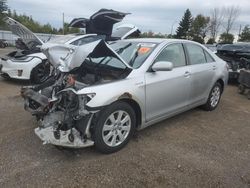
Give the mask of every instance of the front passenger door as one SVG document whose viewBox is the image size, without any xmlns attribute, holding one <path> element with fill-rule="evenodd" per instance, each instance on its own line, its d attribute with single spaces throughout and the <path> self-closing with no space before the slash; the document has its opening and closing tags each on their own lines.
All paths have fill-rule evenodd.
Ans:
<svg viewBox="0 0 250 188">
<path fill-rule="evenodd" d="M 146 121 L 150 121 L 182 110 L 187 106 L 187 100 L 189 95 L 190 83 L 189 67 L 186 65 L 186 61 L 183 46 L 181 43 L 174 43 L 176 44 L 171 44 L 161 51 L 159 55 L 155 59 L 154 63 L 160 61 L 165 61 L 172 62 L 174 66 L 173 70 L 169 71 L 146 72 L 145 76 L 146 86 Z"/>
</svg>

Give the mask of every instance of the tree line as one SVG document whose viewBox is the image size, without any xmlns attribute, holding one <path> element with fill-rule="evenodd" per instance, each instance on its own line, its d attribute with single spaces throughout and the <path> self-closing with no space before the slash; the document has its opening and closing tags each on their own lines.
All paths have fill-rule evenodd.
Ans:
<svg viewBox="0 0 250 188">
<path fill-rule="evenodd" d="M 218 43 L 233 43 L 234 39 L 234 35 L 232 32 L 240 13 L 240 7 L 232 6 L 225 8 L 218 9 L 220 8 L 215 8 L 211 10 L 211 15 L 207 16 L 200 14 L 194 17 L 193 17 L 191 12 L 188 8 L 185 12 L 176 30 L 176 34 L 165 35 L 159 34 L 155 34 L 150 31 L 142 34 L 145 38 L 149 36 L 154 37 L 159 37 L 159 35 L 163 37 L 192 40 L 204 44 L 204 43 L 211 44 L 216 43 L 216 39 L 219 37 Z M 246 25 L 241 32 L 241 25 L 239 31 L 239 36 L 238 41 L 245 42 L 250 42 L 250 26 Z"/>
<path fill-rule="evenodd" d="M 239 7 L 232 6 L 225 8 L 215 8 L 211 10 L 210 16 L 199 14 L 193 17 L 191 11 L 188 9 L 185 11 L 183 16 L 179 23 L 175 34 L 168 34 L 155 33 L 152 31 L 142 33 L 140 37 L 150 37 L 167 38 L 171 38 L 186 39 L 195 41 L 201 43 L 205 44 L 205 40 L 209 44 L 214 44 L 219 36 L 219 43 L 233 43 L 234 39 L 234 34 L 232 34 L 233 27 L 234 27 L 238 17 L 239 17 L 240 11 Z M 3 21 L 3 17 L 7 16 L 11 17 L 24 25 L 32 31 L 38 33 L 63 34 L 64 29 L 64 34 L 75 33 L 81 32 L 78 28 L 72 28 L 68 27 L 68 23 L 64 23 L 64 28 L 59 28 L 59 29 L 52 27 L 49 23 L 45 24 L 41 24 L 33 19 L 32 16 L 28 16 L 24 14 L 17 14 L 15 10 L 13 11 L 10 10 L 7 4 L 7 0 L 0 0 L 0 29 L 4 30 L 8 30 L 8 28 Z M 250 42 L 250 26 L 246 25 L 243 29 L 239 29 L 239 37 L 238 41 L 243 41 Z"/>
<path fill-rule="evenodd" d="M 58 28 L 52 27 L 49 23 L 45 24 L 42 24 L 36 21 L 31 17 L 33 16 L 28 16 L 24 14 L 17 14 L 15 10 L 11 11 L 8 6 L 7 4 L 7 0 L 0 0 L 0 29 L 3 30 L 7 30 L 9 29 L 7 25 L 3 22 L 3 18 L 7 16 L 12 18 L 19 22 L 28 28 L 33 32 L 38 33 L 42 33 L 59 34 L 63 34 L 78 33 L 81 31 L 77 28 L 71 28 L 67 26 L 69 25 L 68 23 L 64 23 L 64 31 L 63 33 L 63 28 L 56 29 Z"/>
</svg>

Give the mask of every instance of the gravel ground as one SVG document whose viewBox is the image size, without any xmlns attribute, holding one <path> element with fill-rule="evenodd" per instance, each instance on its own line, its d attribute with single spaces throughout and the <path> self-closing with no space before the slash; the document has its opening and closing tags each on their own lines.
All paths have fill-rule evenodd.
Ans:
<svg viewBox="0 0 250 188">
<path fill-rule="evenodd" d="M 237 94 L 236 86 L 227 86 L 219 107 L 214 112 L 205 112 L 198 108 L 164 121 L 139 132 L 124 149 L 114 154 L 104 155 L 97 152 L 92 148 L 73 150 L 59 150 L 51 145 L 43 145 L 33 131 L 37 124 L 34 118 L 27 112 L 23 110 L 23 102 L 19 95 L 20 85 L 28 83 L 13 81 L 7 81 L 0 78 L 0 187 L 125 187 L 228 187 L 250 187 L 250 103 L 245 96 Z"/>
</svg>

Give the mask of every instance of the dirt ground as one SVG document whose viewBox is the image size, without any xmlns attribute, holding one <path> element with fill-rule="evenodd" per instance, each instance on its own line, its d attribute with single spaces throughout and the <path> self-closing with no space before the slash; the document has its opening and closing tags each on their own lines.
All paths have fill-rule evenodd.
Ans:
<svg viewBox="0 0 250 188">
<path fill-rule="evenodd" d="M 238 94 L 236 86 L 230 84 L 226 89 L 218 108 L 212 112 L 205 112 L 198 108 L 164 121 L 139 132 L 124 149 L 114 154 L 104 155 L 97 152 L 92 148 L 73 150 L 59 150 L 51 145 L 43 145 L 33 131 L 37 124 L 34 118 L 23 109 L 23 102 L 19 95 L 20 86 L 28 83 L 13 81 L 6 81 L 0 77 L 0 187 L 100 187 L 205 187 L 250 187 L 250 101 L 244 96 Z"/>
</svg>

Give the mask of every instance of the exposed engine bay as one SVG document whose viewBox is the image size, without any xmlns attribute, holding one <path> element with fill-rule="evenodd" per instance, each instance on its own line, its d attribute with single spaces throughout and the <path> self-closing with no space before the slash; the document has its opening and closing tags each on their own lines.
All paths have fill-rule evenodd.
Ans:
<svg viewBox="0 0 250 188">
<path fill-rule="evenodd" d="M 229 69 L 229 78 L 238 79 L 240 71 L 244 69 L 249 70 L 250 68 L 250 48 L 249 44 L 241 43 L 237 43 L 239 44 L 229 44 L 225 45 L 218 49 L 216 54 L 225 61 L 227 62 Z"/>
<path fill-rule="evenodd" d="M 35 116 L 39 123 L 39 127 L 35 129 L 35 132 L 45 144 L 50 144 L 77 148 L 90 146 L 94 144 L 91 137 L 91 129 L 93 125 L 93 120 L 98 114 L 98 110 L 87 110 L 86 105 L 95 95 L 95 93 L 77 94 L 82 89 L 94 85 L 107 83 L 124 78 L 131 72 L 131 69 L 124 65 L 119 56 L 117 56 L 116 52 L 112 51 L 104 41 L 100 40 L 87 44 L 88 52 L 80 50 L 83 47 L 65 47 L 65 53 L 60 53 L 59 55 L 53 50 L 54 48 L 57 52 L 58 46 L 44 46 L 43 51 L 51 62 L 55 68 L 48 79 L 42 84 L 33 86 L 23 87 L 21 91 L 21 94 L 25 101 L 25 109 Z M 121 66 L 116 66 L 120 63 Z"/>
</svg>

